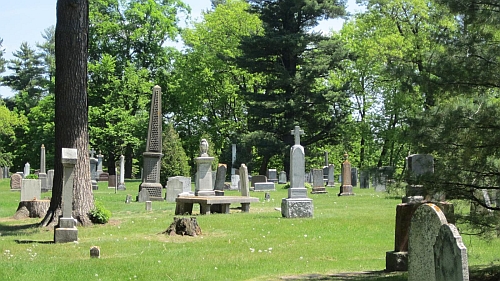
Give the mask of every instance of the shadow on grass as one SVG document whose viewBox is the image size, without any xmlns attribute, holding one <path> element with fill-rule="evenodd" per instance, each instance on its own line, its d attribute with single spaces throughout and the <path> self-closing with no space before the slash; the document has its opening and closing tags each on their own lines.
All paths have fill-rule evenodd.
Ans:
<svg viewBox="0 0 500 281">
<path fill-rule="evenodd" d="M 40 224 L 38 223 L 25 224 L 15 225 L 9 225 L 1 223 L 0 224 L 0 232 L 1 236 L 12 236 L 25 235 L 29 235 L 38 232 L 40 229 Z"/>
<path fill-rule="evenodd" d="M 50 240 L 50 241 L 31 240 L 15 240 L 16 243 L 21 244 L 54 244 L 54 241 Z"/>
<path fill-rule="evenodd" d="M 470 281 L 500 281 L 500 265 L 491 265 L 487 266 L 476 266 L 470 267 L 469 272 L 470 270 Z"/>
<path fill-rule="evenodd" d="M 375 271 L 366 271 L 364 272 L 355 272 L 347 273 L 329 274 L 325 275 L 317 274 L 295 276 L 283 277 L 282 276 L 281 280 L 315 280 L 319 281 L 322 280 L 339 281 L 341 280 L 352 281 L 407 281 L 407 276 L 406 272 L 397 272 Z"/>
</svg>

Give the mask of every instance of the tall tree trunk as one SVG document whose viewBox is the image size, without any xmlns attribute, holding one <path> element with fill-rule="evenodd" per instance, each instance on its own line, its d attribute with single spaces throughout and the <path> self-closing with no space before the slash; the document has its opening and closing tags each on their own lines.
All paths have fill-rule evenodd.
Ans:
<svg viewBox="0 0 500 281">
<path fill-rule="evenodd" d="M 88 148 L 88 123 L 87 86 L 87 54 L 88 32 L 88 0 L 57 0 L 57 20 L 55 34 L 56 68 L 55 95 L 55 161 L 54 182 L 50 206 L 46 216 L 41 222 L 42 226 L 56 224 L 61 211 L 62 202 L 63 172 L 61 161 L 62 148 L 76 148 L 78 152 L 78 157 L 75 169 L 75 174 L 73 190 L 73 217 L 83 225 L 91 224 L 87 213 L 94 207 L 90 176 Z"/>
<path fill-rule="evenodd" d="M 125 178 L 129 178 L 129 179 L 133 178 L 132 172 L 133 162 L 133 155 L 134 157 L 133 150 L 131 144 L 127 144 L 125 151 Z"/>
</svg>

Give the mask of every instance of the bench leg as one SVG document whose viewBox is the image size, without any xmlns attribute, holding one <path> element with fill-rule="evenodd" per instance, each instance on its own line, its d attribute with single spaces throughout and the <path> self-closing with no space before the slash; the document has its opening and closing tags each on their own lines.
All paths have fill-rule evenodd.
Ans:
<svg viewBox="0 0 500 281">
<path fill-rule="evenodd" d="M 204 203 L 200 203 L 200 214 L 205 215 L 210 215 L 210 213 L 211 205 L 209 205 Z"/>
<path fill-rule="evenodd" d="M 192 214 L 193 203 L 187 203 L 177 202 L 176 205 L 175 215 L 183 215 L 187 213 L 190 215 Z"/>
<path fill-rule="evenodd" d="M 241 206 L 242 212 L 249 212 L 250 207 L 250 203 L 241 203 Z"/>
</svg>

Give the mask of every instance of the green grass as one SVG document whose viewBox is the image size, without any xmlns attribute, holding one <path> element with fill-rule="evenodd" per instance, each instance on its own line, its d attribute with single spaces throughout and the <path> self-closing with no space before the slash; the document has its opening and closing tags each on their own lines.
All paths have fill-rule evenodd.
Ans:
<svg viewBox="0 0 500 281">
<path fill-rule="evenodd" d="M 310 194 L 314 204 L 314 219 L 285 219 L 275 208 L 280 207 L 281 199 L 286 197 L 287 191 L 280 188 L 271 194 L 272 201 L 263 201 L 264 193 L 252 192 L 251 196 L 261 198 L 260 203 L 251 204 L 250 213 L 243 213 L 233 208 L 230 215 L 214 214 L 207 216 L 196 216 L 203 233 L 197 237 L 167 236 L 159 233 L 165 230 L 173 220 L 175 203 L 153 202 L 153 211 L 145 211 L 144 203 L 133 202 L 129 204 L 124 203 L 126 194 L 137 195 L 139 181 L 127 181 L 127 191 L 114 191 L 101 184 L 93 196 L 113 213 L 109 224 L 78 228 L 79 243 L 53 244 L 53 228 L 35 228 L 40 219 L 15 220 L 11 218 L 16 210 L 20 194 L 9 190 L 9 180 L 0 180 L 0 279 L 5 280 L 190 280 L 274 280 L 282 278 L 292 280 L 383 280 L 387 281 L 406 280 L 406 273 L 380 273 L 385 267 L 385 252 L 394 249 L 394 226 L 396 205 L 401 201 L 370 190 L 355 189 L 356 196 L 337 197 L 338 188 L 328 189 L 328 194 Z M 475 237 L 464 236 L 463 240 L 468 248 L 469 264 L 482 272 L 500 264 L 498 253 L 491 249 L 500 249 L 500 239 L 485 241 Z M 101 259 L 89 259 L 89 248 L 94 245 L 101 247 Z M 362 271 L 377 271 L 370 274 L 339 274 Z M 228 191 L 225 195 L 238 195 L 237 191 Z M 199 209 L 196 205 L 193 212 L 198 213 Z"/>
</svg>

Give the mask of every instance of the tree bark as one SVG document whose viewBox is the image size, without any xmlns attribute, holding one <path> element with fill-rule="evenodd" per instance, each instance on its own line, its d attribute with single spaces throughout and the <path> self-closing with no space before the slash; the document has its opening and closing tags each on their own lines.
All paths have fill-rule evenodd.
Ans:
<svg viewBox="0 0 500 281">
<path fill-rule="evenodd" d="M 42 218 L 46 215 L 48 208 L 49 210 L 50 201 L 48 200 L 34 200 L 32 201 L 23 201 L 19 202 L 18 208 L 14 216 L 13 215 L 14 219 L 35 218 Z"/>
<path fill-rule="evenodd" d="M 88 116 L 87 93 L 87 60 L 88 54 L 87 50 L 88 40 L 88 0 L 57 0 L 57 18 L 55 34 L 56 71 L 55 90 L 55 135 L 54 182 L 49 210 L 40 225 L 44 226 L 58 224 L 57 218 L 61 212 L 62 201 L 63 169 L 61 162 L 62 148 L 76 148 L 78 152 L 78 157 L 75 169 L 75 174 L 73 190 L 73 216 L 82 226 L 91 224 L 88 214 L 94 205 L 90 177 L 88 147 Z"/>
</svg>

